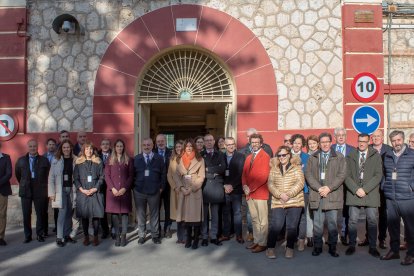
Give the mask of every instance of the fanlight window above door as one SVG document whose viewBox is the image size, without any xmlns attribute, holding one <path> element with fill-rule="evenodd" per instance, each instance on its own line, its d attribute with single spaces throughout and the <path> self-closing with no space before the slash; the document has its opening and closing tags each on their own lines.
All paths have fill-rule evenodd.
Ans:
<svg viewBox="0 0 414 276">
<path fill-rule="evenodd" d="M 175 49 L 163 55 L 154 61 L 146 70 L 138 86 L 138 102 L 191 101 L 228 102 L 232 100 L 232 84 L 229 75 L 220 63 L 213 58 L 208 54 L 195 49 Z"/>
</svg>

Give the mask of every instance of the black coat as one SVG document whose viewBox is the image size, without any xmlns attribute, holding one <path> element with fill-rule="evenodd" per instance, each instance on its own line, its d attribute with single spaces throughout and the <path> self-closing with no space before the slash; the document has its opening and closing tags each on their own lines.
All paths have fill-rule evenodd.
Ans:
<svg viewBox="0 0 414 276">
<path fill-rule="evenodd" d="M 166 171 L 167 173 L 168 171 L 170 161 L 171 153 L 172 155 L 172 150 L 165 148 L 164 158 L 164 162 Z M 167 192 L 170 191 L 170 186 L 168 182 L 167 175 L 166 173 L 165 178 L 165 180 L 164 180 L 166 184 L 163 190 L 163 191 Z M 153 152 L 158 154 L 158 149 L 154 147 Z"/>
<path fill-rule="evenodd" d="M 99 157 L 93 156 L 92 161 L 87 161 L 83 156 L 77 159 L 73 174 L 75 187 L 76 187 L 76 213 L 78 217 L 83 218 L 102 218 L 104 215 L 104 196 L 101 190 L 104 178 L 103 168 L 103 164 Z M 95 188 L 99 191 L 90 196 L 84 194 L 78 189 L 81 187 L 87 190 Z M 92 182 L 88 182 L 88 178 L 89 174 L 92 178 Z"/>
<path fill-rule="evenodd" d="M 248 142 L 243 148 L 241 148 L 238 152 L 242 153 L 246 158 L 250 153 L 251 155 L 251 150 L 250 145 Z M 271 159 L 273 156 L 273 152 L 270 146 L 270 145 L 263 143 L 262 148 L 269 156 Z"/>
<path fill-rule="evenodd" d="M 201 154 L 204 159 L 206 172 L 205 173 L 205 179 L 203 185 L 203 203 L 219 203 L 224 202 L 224 176 L 226 168 L 226 163 L 224 155 L 221 151 L 214 150 L 213 157 L 204 150 Z"/>
<path fill-rule="evenodd" d="M 227 161 L 227 156 L 224 154 L 225 155 L 224 160 L 225 158 L 226 167 L 229 171 L 229 175 L 224 177 L 224 184 L 228 184 L 232 185 L 233 189 L 232 193 L 230 194 L 243 194 L 242 183 L 242 176 L 245 159 L 244 155 L 236 151 L 235 151 L 231 160 L 229 165 Z"/>
<path fill-rule="evenodd" d="M 1 154 L 3 155 L 0 159 L 0 194 L 4 196 L 8 196 L 12 194 L 10 180 L 12 176 L 12 166 L 10 156 L 4 153 Z"/>
<path fill-rule="evenodd" d="M 17 179 L 19 183 L 19 196 L 25 198 L 48 198 L 48 175 L 50 167 L 49 162 L 47 158 L 37 154 L 34 165 L 35 177 L 32 181 L 29 160 L 29 153 L 24 156 L 20 157 L 16 163 L 15 170 L 15 174 Z M 31 180 L 33 183 L 33 187 L 31 187 Z"/>
<path fill-rule="evenodd" d="M 160 193 L 160 189 L 164 190 L 166 185 L 166 169 L 163 158 L 155 152 L 148 166 L 147 165 L 144 158 L 144 156 L 142 153 L 135 156 L 134 161 L 135 180 L 134 183 L 134 190 L 140 193 L 150 195 L 154 195 Z M 149 169 L 149 176 L 145 176 L 145 170 Z"/>
</svg>

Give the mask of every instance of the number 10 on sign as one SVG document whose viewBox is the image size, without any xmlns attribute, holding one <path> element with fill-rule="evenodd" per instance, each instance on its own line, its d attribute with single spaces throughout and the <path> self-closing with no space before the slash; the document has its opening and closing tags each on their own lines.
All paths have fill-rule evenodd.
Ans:
<svg viewBox="0 0 414 276">
<path fill-rule="evenodd" d="M 365 72 L 358 74 L 354 79 L 351 88 L 353 94 L 355 98 L 361 102 L 370 102 L 372 101 L 378 96 L 379 92 L 379 82 L 377 78 L 373 74 L 366 72 Z"/>
</svg>

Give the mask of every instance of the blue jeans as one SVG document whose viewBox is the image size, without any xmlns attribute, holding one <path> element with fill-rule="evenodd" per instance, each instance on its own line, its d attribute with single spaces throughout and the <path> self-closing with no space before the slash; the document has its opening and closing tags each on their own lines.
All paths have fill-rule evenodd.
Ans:
<svg viewBox="0 0 414 276">
<path fill-rule="evenodd" d="M 227 237 L 231 236 L 230 235 L 231 225 L 231 210 L 233 210 L 234 229 L 237 236 L 241 236 L 242 234 L 242 217 L 241 213 L 242 195 L 240 194 L 226 194 L 225 197 L 225 204 L 223 207 L 223 235 Z"/>
<path fill-rule="evenodd" d="M 322 200 L 321 198 L 321 202 L 318 209 L 313 210 L 314 218 L 314 228 L 313 232 L 314 240 L 314 248 L 322 248 L 323 244 L 322 238 L 324 229 L 324 223 L 326 218 L 328 229 L 328 242 L 329 246 L 336 246 L 338 239 L 338 235 L 337 220 L 338 210 L 322 210 L 321 206 L 323 205 Z"/>
<path fill-rule="evenodd" d="M 286 222 L 287 243 L 286 246 L 292 249 L 294 248 L 294 244 L 297 238 L 297 231 L 300 217 L 303 207 L 293 207 L 289 208 L 271 208 L 271 218 L 269 230 L 267 245 L 268 248 L 273 248 L 276 246 L 277 238 L 285 223 Z"/>
<path fill-rule="evenodd" d="M 366 213 L 366 217 L 368 226 L 367 230 L 369 243 L 370 248 L 376 248 L 377 230 L 377 208 L 364 207 Z M 357 226 L 361 209 L 361 206 L 349 206 L 349 246 L 356 246 L 357 232 Z"/>
<path fill-rule="evenodd" d="M 62 239 L 70 235 L 72 228 L 72 205 L 71 198 L 72 188 L 70 187 L 62 187 L 62 208 L 57 209 L 59 210 L 57 222 L 57 237 L 58 239 Z"/>
</svg>

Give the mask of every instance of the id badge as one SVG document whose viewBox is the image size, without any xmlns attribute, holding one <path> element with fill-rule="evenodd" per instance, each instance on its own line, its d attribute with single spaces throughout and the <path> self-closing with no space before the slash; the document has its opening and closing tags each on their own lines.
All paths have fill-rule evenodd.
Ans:
<svg viewBox="0 0 414 276">
<path fill-rule="evenodd" d="M 87 180 L 88 182 L 92 182 L 92 176 L 90 175 L 88 175 Z"/>
<path fill-rule="evenodd" d="M 191 175 L 185 175 L 184 177 L 185 179 L 190 180 L 191 179 Z"/>
<path fill-rule="evenodd" d="M 31 178 L 34 179 L 35 177 L 35 173 L 33 172 L 31 172 Z"/>
<path fill-rule="evenodd" d="M 150 172 L 147 168 L 144 173 L 144 176 L 147 177 L 148 177 Z"/>
<path fill-rule="evenodd" d="M 229 169 L 225 170 L 225 176 L 229 176 L 229 170 L 227 170 Z"/>
<path fill-rule="evenodd" d="M 325 172 L 322 172 L 321 175 L 321 180 L 325 180 Z"/>
<path fill-rule="evenodd" d="M 65 181 L 69 181 L 69 176 L 66 174 L 64 174 L 63 179 Z"/>
<path fill-rule="evenodd" d="M 364 179 L 363 178 L 364 173 L 362 172 L 360 175 L 360 180 Z"/>
<path fill-rule="evenodd" d="M 392 180 L 397 180 L 397 172 L 395 171 L 393 172 L 392 173 Z"/>
</svg>

